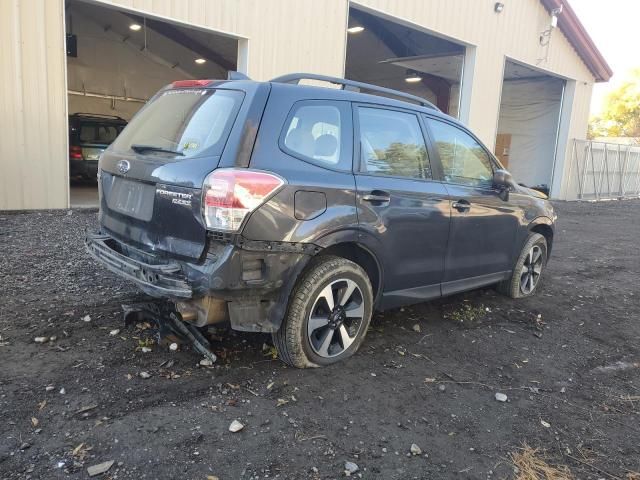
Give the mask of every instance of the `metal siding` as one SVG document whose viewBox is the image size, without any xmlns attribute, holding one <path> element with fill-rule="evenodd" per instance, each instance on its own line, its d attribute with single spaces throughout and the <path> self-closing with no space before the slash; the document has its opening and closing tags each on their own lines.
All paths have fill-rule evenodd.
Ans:
<svg viewBox="0 0 640 480">
<path fill-rule="evenodd" d="M 64 84 L 63 0 L 0 0 L 0 107 L 0 210 L 63 208 L 68 207 L 68 172 L 66 148 L 67 137 L 66 120 L 66 88 Z"/>
</svg>

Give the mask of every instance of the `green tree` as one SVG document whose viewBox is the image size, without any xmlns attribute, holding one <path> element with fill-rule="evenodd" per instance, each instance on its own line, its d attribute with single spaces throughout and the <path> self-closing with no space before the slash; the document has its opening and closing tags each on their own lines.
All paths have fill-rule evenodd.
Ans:
<svg viewBox="0 0 640 480">
<path fill-rule="evenodd" d="M 600 137 L 640 137 L 640 68 L 634 70 L 629 78 L 619 87 L 607 95 L 606 100 L 606 105 L 601 115 L 591 118 L 589 126 L 589 138 Z"/>
</svg>

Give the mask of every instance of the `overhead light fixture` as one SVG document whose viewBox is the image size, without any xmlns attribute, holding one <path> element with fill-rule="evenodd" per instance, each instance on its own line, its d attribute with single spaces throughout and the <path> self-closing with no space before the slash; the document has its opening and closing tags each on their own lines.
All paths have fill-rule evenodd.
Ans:
<svg viewBox="0 0 640 480">
<path fill-rule="evenodd" d="M 138 31 L 142 28 L 141 25 L 134 23 L 129 26 L 130 30 L 134 31 Z"/>
<path fill-rule="evenodd" d="M 347 28 L 347 32 L 350 34 L 355 34 L 360 33 L 366 29 L 362 26 L 358 25 L 355 26 L 354 26 Z"/>
<path fill-rule="evenodd" d="M 500 2 L 496 2 L 494 6 L 494 11 L 497 13 L 501 13 L 504 9 L 504 3 Z"/>
<path fill-rule="evenodd" d="M 423 79 L 422 78 L 418 73 L 418 72 L 411 70 L 407 70 L 405 81 L 408 83 L 415 83 L 419 82 Z"/>
<path fill-rule="evenodd" d="M 206 63 L 206 59 L 202 58 L 197 58 L 196 60 L 195 58 L 195 63 L 199 64 L 203 64 Z"/>
</svg>

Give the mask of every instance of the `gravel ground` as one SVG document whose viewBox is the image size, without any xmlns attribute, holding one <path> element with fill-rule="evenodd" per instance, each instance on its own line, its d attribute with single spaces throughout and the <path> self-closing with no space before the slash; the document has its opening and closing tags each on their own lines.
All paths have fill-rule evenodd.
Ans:
<svg viewBox="0 0 640 480">
<path fill-rule="evenodd" d="M 558 204 L 559 232 L 542 290 L 533 298 L 516 302 L 486 289 L 376 315 L 362 351 L 344 364 L 322 369 L 295 370 L 272 358 L 269 336 L 218 331 L 213 345 L 220 360 L 212 367 L 199 367 L 200 357 L 187 347 L 171 353 L 166 346 L 149 345 L 146 326 L 124 328 L 120 305 L 142 298 L 131 286 L 94 264 L 83 251 L 83 232 L 96 226 L 95 211 L 0 213 L 0 478 L 88 478 L 88 466 L 114 461 L 105 478 L 261 479 L 266 478 L 324 479 L 345 477 L 345 462 L 355 463 L 362 478 L 400 479 L 453 478 L 516 478 L 510 454 L 528 444 L 551 465 L 566 465 L 577 479 L 639 479 L 640 466 L 640 261 L 638 255 L 640 201 Z M 235 434 L 227 429 L 235 419 L 245 426 Z M 496 401 L 496 393 L 506 394 L 507 402 Z M 35 343 L 35 337 L 46 337 L 46 343 Z"/>
</svg>

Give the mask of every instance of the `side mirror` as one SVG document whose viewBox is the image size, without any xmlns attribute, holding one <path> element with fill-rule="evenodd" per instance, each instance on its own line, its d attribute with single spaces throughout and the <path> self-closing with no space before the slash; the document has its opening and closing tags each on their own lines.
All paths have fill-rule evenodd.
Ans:
<svg viewBox="0 0 640 480">
<path fill-rule="evenodd" d="M 513 177 L 507 170 L 499 169 L 494 172 L 493 178 L 493 182 L 494 186 L 500 191 L 500 197 L 505 201 L 507 201 L 509 197 L 509 192 L 511 188 L 514 184 Z"/>
</svg>

